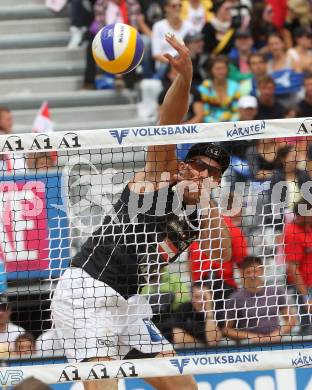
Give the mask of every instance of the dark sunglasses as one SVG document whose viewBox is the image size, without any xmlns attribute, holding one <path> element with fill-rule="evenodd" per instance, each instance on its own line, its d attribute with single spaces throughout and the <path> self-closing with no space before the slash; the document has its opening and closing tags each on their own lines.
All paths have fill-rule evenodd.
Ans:
<svg viewBox="0 0 312 390">
<path fill-rule="evenodd" d="M 170 7 L 175 9 L 179 9 L 183 7 L 182 6 L 181 4 L 171 4 Z"/>
<path fill-rule="evenodd" d="M 220 178 L 221 176 L 221 168 L 220 168 L 213 166 L 210 165 L 206 163 L 200 159 L 189 159 L 191 160 L 187 160 L 186 163 L 190 164 L 194 169 L 200 172 L 206 170 L 208 170 L 209 174 L 215 178 Z"/>
</svg>

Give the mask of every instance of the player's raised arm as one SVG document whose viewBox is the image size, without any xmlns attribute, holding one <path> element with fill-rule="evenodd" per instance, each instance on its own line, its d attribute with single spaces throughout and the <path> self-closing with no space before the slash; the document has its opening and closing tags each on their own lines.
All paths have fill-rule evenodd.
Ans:
<svg viewBox="0 0 312 390">
<path fill-rule="evenodd" d="M 193 71 L 192 62 L 190 57 L 188 48 L 183 43 L 178 41 L 172 34 L 167 34 L 166 39 L 169 44 L 176 49 L 178 54 L 175 58 L 168 54 L 164 55 L 177 74 L 177 76 L 167 92 L 160 111 L 160 117 L 158 122 L 158 126 L 174 124 L 180 124 L 183 120 L 188 110 L 189 102 L 189 97 Z M 144 175 L 140 174 L 136 176 L 135 180 L 148 181 L 157 184 L 162 180 L 162 174 L 165 172 L 172 173 L 177 170 L 177 166 L 176 145 L 163 145 L 161 146 L 152 146 L 148 147 L 145 170 Z"/>
<path fill-rule="evenodd" d="M 179 53 L 175 58 L 168 54 L 164 55 L 177 74 L 176 78 L 169 89 L 164 99 L 160 112 L 159 125 L 163 125 L 178 124 L 182 122 L 188 110 L 190 89 L 192 80 L 193 70 L 192 63 L 188 48 L 182 43 L 178 41 L 175 37 L 170 34 L 167 34 L 166 39 L 169 44 Z"/>
</svg>

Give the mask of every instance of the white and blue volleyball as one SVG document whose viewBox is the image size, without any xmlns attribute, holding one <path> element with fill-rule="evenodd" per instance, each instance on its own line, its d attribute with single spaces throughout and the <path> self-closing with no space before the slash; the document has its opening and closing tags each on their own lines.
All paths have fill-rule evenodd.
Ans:
<svg viewBox="0 0 312 390">
<path fill-rule="evenodd" d="M 120 23 L 107 25 L 98 32 L 93 41 L 92 46 L 92 51 L 95 61 L 100 68 L 106 72 L 113 74 L 122 74 L 130 72 L 140 64 L 144 54 L 144 45 L 141 36 L 135 28 L 126 24 Z"/>
</svg>

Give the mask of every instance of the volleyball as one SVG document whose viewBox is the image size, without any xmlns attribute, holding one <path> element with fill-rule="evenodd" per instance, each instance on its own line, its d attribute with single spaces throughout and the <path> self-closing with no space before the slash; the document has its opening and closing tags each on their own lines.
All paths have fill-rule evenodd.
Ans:
<svg viewBox="0 0 312 390">
<path fill-rule="evenodd" d="M 104 26 L 95 36 L 92 45 L 92 51 L 95 62 L 101 69 L 108 73 L 115 74 L 120 74 L 129 73 L 139 65 L 143 57 L 144 51 L 144 45 L 141 36 L 135 28 L 126 24 L 120 23 Z"/>
</svg>

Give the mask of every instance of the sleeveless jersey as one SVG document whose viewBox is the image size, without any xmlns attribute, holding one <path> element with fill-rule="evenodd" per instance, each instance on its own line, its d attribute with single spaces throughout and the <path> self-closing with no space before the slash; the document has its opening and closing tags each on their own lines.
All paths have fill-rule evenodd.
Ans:
<svg viewBox="0 0 312 390">
<path fill-rule="evenodd" d="M 80 252 L 72 259 L 71 267 L 83 268 L 90 276 L 107 284 L 114 289 L 126 299 L 135 294 L 139 293 L 141 287 L 159 277 L 160 268 L 175 260 L 198 236 L 198 213 L 196 208 L 187 216 L 185 205 L 179 201 L 175 194 L 173 186 L 166 187 L 154 192 L 139 194 L 132 192 L 127 184 L 119 200 L 114 206 L 112 215 L 105 216 L 102 224 L 83 245 Z M 141 211 L 135 213 L 136 209 Z"/>
</svg>

